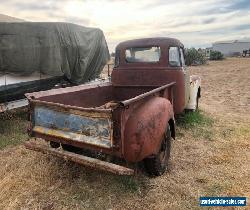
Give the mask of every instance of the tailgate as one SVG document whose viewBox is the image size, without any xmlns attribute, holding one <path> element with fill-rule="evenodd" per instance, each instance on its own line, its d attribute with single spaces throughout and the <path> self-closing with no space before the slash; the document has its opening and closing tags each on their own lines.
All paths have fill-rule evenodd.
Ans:
<svg viewBox="0 0 250 210">
<path fill-rule="evenodd" d="M 75 141 L 106 148 L 111 148 L 113 140 L 113 132 L 112 115 L 111 111 L 107 111 L 103 112 L 94 110 L 88 111 L 76 110 L 72 108 L 66 109 L 59 107 L 51 106 L 33 105 L 32 120 L 32 132 L 46 135 L 51 136 L 58 138 L 63 138 L 64 140 Z"/>
</svg>

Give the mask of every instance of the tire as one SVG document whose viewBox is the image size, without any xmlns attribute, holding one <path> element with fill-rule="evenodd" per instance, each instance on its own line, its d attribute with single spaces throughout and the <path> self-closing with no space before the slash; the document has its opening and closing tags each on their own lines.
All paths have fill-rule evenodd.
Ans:
<svg viewBox="0 0 250 210">
<path fill-rule="evenodd" d="M 194 111 L 198 111 L 199 107 L 199 99 L 201 96 L 200 87 L 199 87 L 196 98 L 196 106 Z"/>
<path fill-rule="evenodd" d="M 50 142 L 50 147 L 55 148 L 59 148 L 60 147 L 60 143 L 55 142 L 51 141 Z"/>
<path fill-rule="evenodd" d="M 197 93 L 196 100 L 196 104 L 195 111 L 198 111 L 199 107 L 199 97 Z"/>
<path fill-rule="evenodd" d="M 163 174 L 166 170 L 168 168 L 170 156 L 171 148 L 171 135 L 170 126 L 168 123 L 168 126 L 165 132 L 164 137 L 161 144 L 161 147 L 158 153 L 152 157 L 148 158 L 145 159 L 144 162 L 145 169 L 148 174 L 152 176 L 159 176 Z"/>
</svg>

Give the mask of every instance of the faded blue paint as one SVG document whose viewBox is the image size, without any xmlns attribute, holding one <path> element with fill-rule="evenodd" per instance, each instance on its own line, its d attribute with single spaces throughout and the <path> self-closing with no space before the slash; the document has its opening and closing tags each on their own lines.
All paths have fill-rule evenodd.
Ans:
<svg viewBox="0 0 250 210">
<path fill-rule="evenodd" d="M 59 130 L 65 131 L 82 134 L 86 136 L 88 136 L 107 139 L 111 139 L 111 119 L 105 118 L 93 118 L 81 116 L 79 115 L 71 114 L 55 111 L 45 107 L 36 107 L 34 111 L 34 116 L 35 126 L 40 126 L 45 128 L 49 128 Z"/>
</svg>

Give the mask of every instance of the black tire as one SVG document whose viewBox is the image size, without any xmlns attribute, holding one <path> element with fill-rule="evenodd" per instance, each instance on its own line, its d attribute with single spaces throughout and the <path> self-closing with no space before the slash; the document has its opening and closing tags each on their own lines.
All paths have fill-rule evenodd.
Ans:
<svg viewBox="0 0 250 210">
<path fill-rule="evenodd" d="M 55 142 L 51 141 L 50 142 L 50 146 L 53 148 L 59 148 L 60 147 L 60 143 Z"/>
<path fill-rule="evenodd" d="M 199 97 L 197 93 L 196 100 L 196 104 L 195 111 L 198 111 L 199 107 Z"/>
<path fill-rule="evenodd" d="M 171 148 L 171 133 L 170 126 L 168 125 L 163 138 L 160 150 L 159 150 L 158 154 L 154 155 L 153 157 L 147 158 L 144 161 L 145 169 L 148 174 L 152 176 L 159 176 L 163 174 L 166 170 L 168 168 L 170 156 Z"/>
</svg>

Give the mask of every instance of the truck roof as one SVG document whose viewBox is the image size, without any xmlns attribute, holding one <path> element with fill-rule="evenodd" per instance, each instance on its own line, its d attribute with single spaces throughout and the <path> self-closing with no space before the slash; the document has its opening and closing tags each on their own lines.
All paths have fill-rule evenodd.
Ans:
<svg viewBox="0 0 250 210">
<path fill-rule="evenodd" d="M 165 47 L 173 46 L 177 46 L 184 47 L 184 46 L 178 39 L 165 37 L 157 37 L 153 38 L 148 38 L 138 39 L 130 40 L 122 42 L 121 43 L 117 45 L 116 49 L 122 49 L 131 47 L 135 47 L 152 46 L 167 46 Z"/>
</svg>

